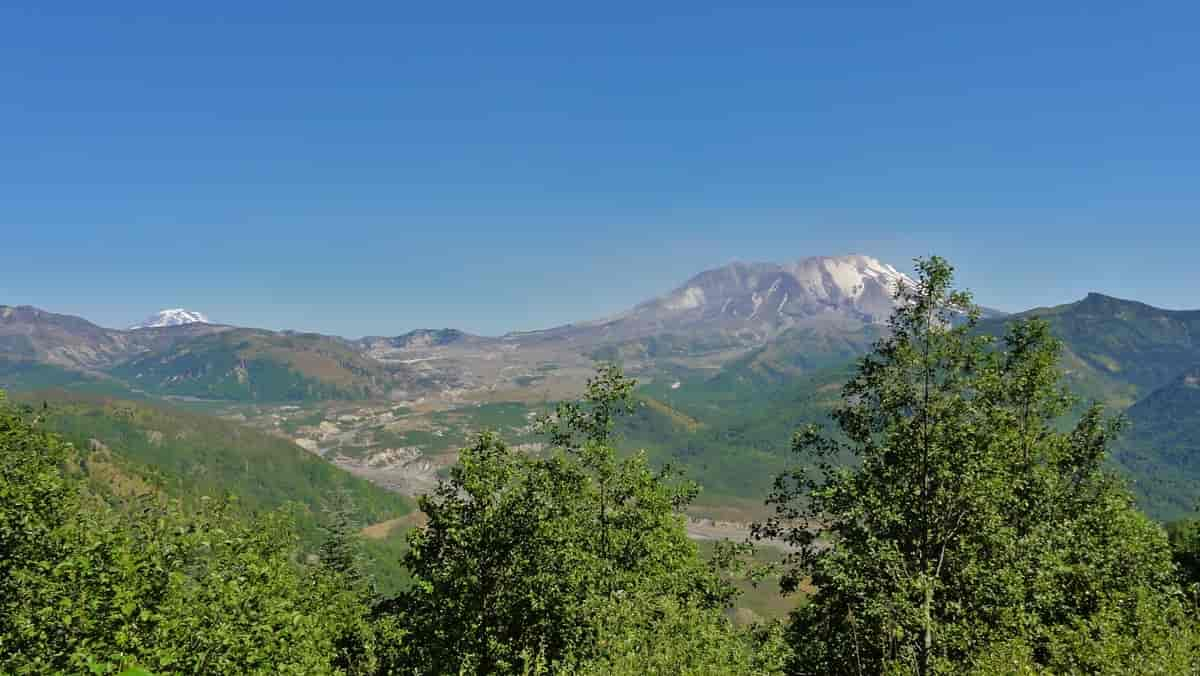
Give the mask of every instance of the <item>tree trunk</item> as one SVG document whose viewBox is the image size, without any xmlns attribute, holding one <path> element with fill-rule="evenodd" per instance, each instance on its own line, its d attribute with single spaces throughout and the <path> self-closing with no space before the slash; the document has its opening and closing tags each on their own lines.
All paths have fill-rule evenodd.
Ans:
<svg viewBox="0 0 1200 676">
<path fill-rule="evenodd" d="M 926 577 L 925 582 L 923 613 L 923 620 L 924 624 L 923 633 L 923 643 L 920 656 L 919 673 L 923 676 L 927 676 L 929 673 L 930 656 L 932 647 L 932 611 L 933 591 L 932 580 Z"/>
</svg>

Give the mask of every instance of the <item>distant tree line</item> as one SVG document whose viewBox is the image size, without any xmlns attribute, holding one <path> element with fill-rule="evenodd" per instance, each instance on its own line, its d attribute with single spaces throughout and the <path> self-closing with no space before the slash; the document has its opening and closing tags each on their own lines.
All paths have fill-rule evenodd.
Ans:
<svg viewBox="0 0 1200 676">
<path fill-rule="evenodd" d="M 634 383 L 613 366 L 600 369 L 580 402 L 562 404 L 541 424 L 553 451 L 534 456 L 514 451 L 492 432 L 474 438 L 438 490 L 420 500 L 428 523 L 412 532 L 404 562 L 413 584 L 399 595 L 382 597 L 365 574 L 352 507 L 343 496 L 331 496 L 326 539 L 314 557 L 303 557 L 286 509 L 249 520 L 220 499 L 186 510 L 159 496 L 122 501 L 93 490 L 73 472 L 76 450 L 42 427 L 39 411 L 0 404 L 0 673 L 117 673 L 135 667 L 155 673 L 436 674 L 885 674 L 1196 673 L 1200 670 L 1200 528 L 1193 521 L 1162 528 L 1139 513 L 1123 484 L 1104 469 L 1106 449 L 1121 425 L 1095 406 L 1070 425 L 1063 422 L 1077 403 L 1061 384 L 1060 346 L 1040 320 L 1019 321 L 999 341 L 974 331 L 980 313 L 968 294 L 953 290 L 951 266 L 937 257 L 920 261 L 917 285 L 902 289 L 889 329 L 845 386 L 834 430 L 803 429 L 793 438 L 799 464 L 778 477 L 767 501 L 775 516 L 756 526 L 756 534 L 792 545 L 781 571 L 786 592 L 814 589 L 788 620 L 738 627 L 729 618 L 737 577 L 763 574 L 748 564 L 749 543 L 724 543 L 706 560 L 686 534 L 682 515 L 699 488 L 669 468 L 653 469 L 642 454 L 618 455 L 613 422 L 629 410 Z"/>
</svg>

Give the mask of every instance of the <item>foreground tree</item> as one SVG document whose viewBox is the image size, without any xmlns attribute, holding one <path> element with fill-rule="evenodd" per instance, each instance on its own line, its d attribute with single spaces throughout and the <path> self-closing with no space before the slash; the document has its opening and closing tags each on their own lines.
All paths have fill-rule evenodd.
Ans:
<svg viewBox="0 0 1200 676">
<path fill-rule="evenodd" d="M 1169 523 L 1167 527 L 1168 536 L 1178 570 L 1181 584 L 1187 587 L 1200 584 L 1200 521 L 1192 518 Z M 1200 590 L 1193 590 L 1193 594 Z"/>
<path fill-rule="evenodd" d="M 979 312 L 968 294 L 952 290 L 952 267 L 937 257 L 920 261 L 916 288 L 901 287 L 889 332 L 861 362 L 833 416 L 841 434 L 828 438 L 812 427 L 795 435 L 794 448 L 811 462 L 778 477 L 770 501 L 777 515 L 757 529 L 762 536 L 782 537 L 797 546 L 784 583 L 793 589 L 807 577 L 817 589 L 811 603 L 794 613 L 792 633 L 797 673 L 961 672 L 974 661 L 994 658 L 1001 645 L 1028 657 L 1029 665 L 1074 671 L 1098 669 L 1115 658 L 1095 642 L 1106 631 L 1136 637 L 1149 615 L 1165 616 L 1172 605 L 1172 564 L 1162 531 L 1136 511 L 1128 494 L 1102 467 L 1106 446 L 1118 426 L 1091 407 L 1068 432 L 1060 424 L 1075 402 L 1062 385 L 1057 365 L 1060 348 L 1043 321 L 1018 320 L 999 344 L 976 330 Z M 1129 649 L 1154 642 L 1133 640 Z"/>
<path fill-rule="evenodd" d="M 687 537 L 680 512 L 696 494 L 696 487 L 667 471 L 652 471 L 641 454 L 619 459 L 612 444 L 613 419 L 628 409 L 633 382 L 608 367 L 589 383 L 586 400 L 561 406 L 544 424 L 554 448 L 546 457 L 532 457 L 508 448 L 494 434 L 484 433 L 462 453 L 448 480 L 420 502 L 429 524 L 413 534 L 406 562 L 414 578 L 413 590 L 388 604 L 388 609 L 411 634 L 393 659 L 393 668 L 428 673 L 503 673 L 536 670 L 601 669 L 586 666 L 610 658 L 631 669 L 632 660 L 662 658 L 647 655 L 629 632 L 675 631 L 694 625 L 709 644 L 718 637 L 731 644 L 740 641 L 721 613 L 734 593 L 699 557 L 696 546 Z M 743 654 L 746 648 L 711 647 L 711 654 L 728 657 Z M 682 622 L 680 618 L 704 618 L 704 622 Z M 605 651 L 620 648 L 620 658 Z"/>
<path fill-rule="evenodd" d="M 334 569 L 301 567 L 295 561 L 299 541 L 287 513 L 270 513 L 254 519 L 233 513 L 226 502 L 210 500 L 190 514 L 155 496 L 115 509 L 70 471 L 79 458 L 70 446 L 40 428 L 37 416 L 5 406 L 0 392 L 0 673 L 104 673 L 137 664 L 159 673 L 368 673 L 374 670 L 374 631 L 367 621 L 367 598 Z M 358 637 L 358 645 L 345 645 L 348 636 Z"/>
</svg>

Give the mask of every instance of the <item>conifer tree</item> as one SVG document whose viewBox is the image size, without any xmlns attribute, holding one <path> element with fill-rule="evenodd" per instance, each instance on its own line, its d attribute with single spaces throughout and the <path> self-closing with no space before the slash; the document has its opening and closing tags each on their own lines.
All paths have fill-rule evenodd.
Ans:
<svg viewBox="0 0 1200 676">
<path fill-rule="evenodd" d="M 339 490 L 332 497 L 324 509 L 327 521 L 323 528 L 326 533 L 326 537 L 319 547 L 318 554 L 321 565 L 339 574 L 344 582 L 354 588 L 360 588 L 367 582 L 364 570 L 364 559 L 358 536 L 359 525 L 355 520 L 355 506 L 352 498 L 345 490 Z"/>
</svg>

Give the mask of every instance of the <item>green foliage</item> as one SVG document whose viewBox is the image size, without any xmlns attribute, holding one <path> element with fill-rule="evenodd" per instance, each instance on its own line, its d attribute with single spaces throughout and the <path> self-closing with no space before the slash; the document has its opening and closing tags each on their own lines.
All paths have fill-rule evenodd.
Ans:
<svg viewBox="0 0 1200 676">
<path fill-rule="evenodd" d="M 785 538 L 801 549 L 791 558 L 790 585 L 809 577 L 817 590 L 810 603 L 797 611 L 790 631 L 797 658 L 791 668 L 802 673 L 909 671 L 918 673 L 955 672 L 993 646 L 1024 642 L 1035 665 L 1089 670 L 1097 647 L 1080 637 L 1097 635 L 1083 628 L 1134 626 L 1141 598 L 1152 604 L 1166 603 L 1172 584 L 1172 567 L 1162 531 L 1135 510 L 1127 493 L 1101 467 L 1116 426 L 1093 408 L 1068 432 L 1054 425 L 1074 404 L 1061 385 L 1057 364 L 1060 347 L 1044 322 L 1029 319 L 1013 325 L 997 350 L 991 337 L 974 330 L 980 312 L 966 293 L 951 291 L 952 268 L 937 257 L 919 262 L 920 279 L 915 289 L 901 289 L 890 332 L 859 365 L 834 415 L 843 436 L 830 439 L 812 427 L 796 435 L 795 450 L 814 462 L 779 476 L 771 500 L 778 515 L 760 527 L 760 534 Z M 1141 641 L 1121 647 L 1104 638 L 1100 644 L 1135 661 Z M 859 460 L 853 469 L 839 461 L 849 451 Z"/>
<path fill-rule="evenodd" d="M 575 454 L 583 453 L 588 446 L 600 449 L 612 443 L 615 422 L 618 417 L 633 412 L 632 394 L 637 382 L 624 377 L 619 368 L 611 363 L 598 368 L 596 376 L 588 381 L 586 395 L 583 401 L 560 403 L 552 416 L 547 417 L 539 423 L 552 444 Z"/>
<path fill-rule="evenodd" d="M 779 625 L 739 630 L 723 615 L 713 612 L 709 607 L 683 603 L 672 597 L 642 595 L 624 598 L 597 612 L 599 620 L 596 632 L 597 655 L 570 672 L 590 675 L 615 674 L 619 675 L 676 674 L 723 676 L 727 674 L 742 674 L 753 676 L 783 673 L 787 652 Z"/>
<path fill-rule="evenodd" d="M 242 517 L 289 506 L 302 547 L 311 554 L 327 539 L 328 529 L 375 523 L 397 518 L 411 512 L 414 504 L 407 498 L 353 476 L 281 438 L 251 430 L 238 424 L 158 404 L 110 399 L 56 391 L 42 391 L 21 395 L 20 400 L 39 407 L 41 428 L 55 432 L 74 445 L 72 465 L 85 473 L 93 490 L 117 500 L 145 493 L 178 500 L 188 509 L 197 508 L 205 497 L 237 496 L 232 508 Z M 351 538 L 360 570 L 381 592 L 396 593 L 407 585 L 408 577 L 400 562 L 404 539 L 361 542 L 356 535 Z M 333 517 L 346 519 L 341 526 L 330 522 Z M 339 515 L 341 507 L 350 511 Z"/>
<path fill-rule="evenodd" d="M 1194 519 L 1186 519 L 1168 524 L 1167 531 L 1173 557 L 1179 573 L 1181 582 L 1186 585 L 1200 584 L 1200 520 Z"/>
<path fill-rule="evenodd" d="M 376 539 L 358 536 L 354 541 L 366 579 L 370 584 L 375 594 L 382 597 L 394 597 L 411 587 L 411 576 L 403 564 L 403 559 L 409 548 L 406 528 L 396 527 L 383 539 Z"/>
<path fill-rule="evenodd" d="M 614 419 L 628 409 L 633 384 L 613 368 L 605 368 L 589 384 L 585 401 L 563 405 L 544 426 L 559 450 L 539 459 L 512 451 L 492 433 L 481 434 L 433 495 L 420 501 L 429 523 L 413 534 L 406 561 L 414 577 L 414 589 L 388 606 L 412 634 L 403 651 L 393 657 L 397 666 L 425 673 L 518 672 L 536 663 L 556 669 L 588 663 L 605 650 L 599 639 L 612 612 L 632 612 L 624 604 L 649 599 L 717 618 L 733 596 L 732 589 L 698 557 L 695 545 L 686 536 L 679 511 L 695 496 L 695 486 L 675 480 L 670 472 L 652 472 L 641 454 L 618 460 L 611 445 Z"/>
<path fill-rule="evenodd" d="M 1200 312 L 1163 310 L 1136 302 L 1091 293 L 1083 300 L 1063 306 L 1029 311 L 1019 316 L 1045 318 L 1053 334 L 1064 342 L 1061 361 L 1072 390 L 1091 400 L 1127 410 L 1131 426 L 1113 448 L 1112 461 L 1133 480 L 1131 486 L 1142 508 L 1155 518 L 1166 520 L 1179 518 L 1189 512 L 1200 490 L 1200 466 L 1195 461 L 1200 445 L 1200 400 L 1196 364 L 1200 364 Z M 981 322 L 980 329 L 1001 336 L 1008 319 Z"/>
<path fill-rule="evenodd" d="M 287 515 L 276 513 L 252 520 L 235 516 L 225 502 L 208 501 L 190 515 L 152 498 L 143 499 L 136 510 L 116 510 L 91 495 L 60 469 L 72 461 L 72 449 L 40 426 L 40 419 L 0 407 L 0 593 L 0 671 L 7 673 L 81 672 L 138 666 L 162 673 L 353 673 L 373 670 L 375 630 L 366 622 L 367 599 L 330 568 L 305 568 L 294 563 L 298 542 Z"/>
<path fill-rule="evenodd" d="M 1193 609 L 1189 611 L 1175 600 L 1157 595 L 1140 595 L 1123 601 L 1120 608 L 1108 604 L 1091 616 L 1060 627 L 1047 638 L 1048 647 L 1041 658 L 1029 640 L 1017 638 L 987 646 L 970 664 L 969 673 L 984 676 L 995 674 L 1045 674 L 1084 673 L 1114 676 L 1129 674 L 1194 674 L 1200 670 L 1200 638 Z"/>
<path fill-rule="evenodd" d="M 0 654 L 8 654 L 14 650 L 19 625 L 9 609 L 22 592 L 21 573 L 31 566 L 50 567 L 56 556 L 52 535 L 67 524 L 72 516 L 68 504 L 75 498 L 75 490 L 61 476 L 58 466 L 66 460 L 69 448 L 57 438 L 38 432 L 31 424 L 7 409 L 4 393 L 0 391 Z"/>
<path fill-rule="evenodd" d="M 355 508 L 352 496 L 344 490 L 338 490 L 332 497 L 324 508 L 326 517 L 323 529 L 326 535 L 318 550 L 320 564 L 340 575 L 353 589 L 366 589 L 364 554 L 359 533 L 361 526 L 355 519 Z"/>
</svg>

